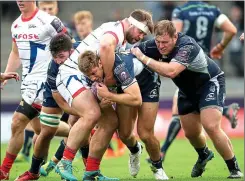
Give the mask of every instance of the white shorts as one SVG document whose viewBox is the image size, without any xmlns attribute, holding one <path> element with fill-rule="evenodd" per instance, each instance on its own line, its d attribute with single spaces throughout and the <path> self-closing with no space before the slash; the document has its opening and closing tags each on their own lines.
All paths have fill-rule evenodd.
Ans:
<svg viewBox="0 0 245 181">
<path fill-rule="evenodd" d="M 24 79 L 21 85 L 21 93 L 22 97 L 26 103 L 33 106 L 37 108 L 41 108 L 43 101 L 44 83 L 44 81 L 40 80 L 26 80 Z"/>
<path fill-rule="evenodd" d="M 85 90 L 89 89 L 85 76 L 80 72 L 75 70 L 74 70 L 72 74 L 71 71 L 68 71 L 60 69 L 58 74 L 56 80 L 57 89 L 61 95 L 66 101 L 69 105 L 70 107 L 72 104 L 72 102 L 75 97 Z"/>
</svg>

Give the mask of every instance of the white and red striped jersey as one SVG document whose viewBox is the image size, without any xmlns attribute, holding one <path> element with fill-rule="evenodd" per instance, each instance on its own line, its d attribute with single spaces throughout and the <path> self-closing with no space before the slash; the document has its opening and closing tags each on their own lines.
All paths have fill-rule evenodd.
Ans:
<svg viewBox="0 0 245 181">
<path fill-rule="evenodd" d="M 108 22 L 103 24 L 99 27 L 93 31 L 83 40 L 81 42 L 75 50 L 71 55 L 60 68 L 61 69 L 68 71 L 70 71 L 74 73 L 74 69 L 78 71 L 78 58 L 80 54 L 87 50 L 90 50 L 96 52 L 99 56 L 99 50 L 100 40 L 103 35 L 108 33 L 113 35 L 117 41 L 117 45 L 115 51 L 116 52 L 124 51 L 126 47 L 126 43 L 124 35 L 124 27 L 122 22 L 120 21 L 116 21 L 118 22 Z"/>
<path fill-rule="evenodd" d="M 50 42 L 53 36 L 60 32 L 66 32 L 66 29 L 61 21 L 56 17 L 51 15 L 41 10 L 37 9 L 30 18 L 26 19 L 20 15 L 13 23 L 11 28 L 12 38 L 18 47 L 19 57 L 22 63 L 22 70 L 23 68 L 22 74 L 25 79 L 46 80 L 48 65 L 52 58 L 49 48 Z"/>
</svg>

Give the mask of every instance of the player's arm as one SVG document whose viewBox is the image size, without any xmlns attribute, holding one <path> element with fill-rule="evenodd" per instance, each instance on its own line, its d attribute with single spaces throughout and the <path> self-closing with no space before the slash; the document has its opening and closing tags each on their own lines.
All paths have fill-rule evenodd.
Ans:
<svg viewBox="0 0 245 181">
<path fill-rule="evenodd" d="M 169 63 L 164 62 L 160 62 L 153 59 L 144 55 L 139 48 L 134 48 L 130 50 L 139 60 L 150 68 L 154 71 L 163 76 L 168 77 L 172 79 L 176 77 L 178 75 L 183 71 L 186 69 L 187 65 L 184 65 L 180 63 L 174 59 Z M 186 54 L 185 52 L 186 57 L 190 57 Z M 180 54 L 181 56 L 181 53 Z"/>
<path fill-rule="evenodd" d="M 60 94 L 58 91 L 53 92 L 52 90 L 52 95 L 54 99 L 61 109 L 65 111 L 64 112 L 68 113 L 69 114 L 77 116 L 77 114 L 75 110 L 71 108 L 68 104 Z"/>
<path fill-rule="evenodd" d="M 220 59 L 222 55 L 224 50 L 232 39 L 237 33 L 237 29 L 234 25 L 229 19 L 226 15 L 222 14 L 220 14 L 218 18 L 217 18 L 215 22 L 215 26 L 224 32 L 221 40 L 220 43 L 219 43 L 211 50 L 210 54 L 212 58 L 216 58 Z"/>
<path fill-rule="evenodd" d="M 244 33 L 242 33 L 240 37 L 239 36 L 240 41 L 244 41 Z"/>
<path fill-rule="evenodd" d="M 113 74 L 113 69 L 115 58 L 115 51 L 117 44 L 117 39 L 111 33 L 107 33 L 103 35 L 100 41 L 100 47 L 99 51 L 101 63 L 102 63 L 105 75 L 105 78 L 104 83 L 109 86 L 115 84 L 115 82 Z"/>
<path fill-rule="evenodd" d="M 9 56 L 7 65 L 5 71 L 6 72 L 14 72 L 20 67 L 21 63 L 20 58 L 19 60 L 19 55 L 18 48 L 16 44 L 17 43 L 13 41 L 12 44 L 12 49 Z"/>
<path fill-rule="evenodd" d="M 99 96 L 108 100 L 112 102 L 116 102 L 117 103 L 126 105 L 131 106 L 141 106 L 142 104 L 142 99 L 140 89 L 138 84 L 136 80 L 132 83 L 132 84 L 123 90 L 124 92 L 125 93 L 116 94 L 109 91 L 107 87 L 103 84 L 97 84 L 97 92 Z"/>
</svg>

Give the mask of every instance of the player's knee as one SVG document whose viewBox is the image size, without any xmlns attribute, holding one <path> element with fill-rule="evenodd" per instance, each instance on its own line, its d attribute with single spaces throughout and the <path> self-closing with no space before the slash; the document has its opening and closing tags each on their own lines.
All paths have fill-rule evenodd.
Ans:
<svg viewBox="0 0 245 181">
<path fill-rule="evenodd" d="M 98 108 L 94 108 L 87 110 L 83 116 L 84 118 L 87 122 L 88 123 L 90 123 L 92 128 L 96 125 L 101 115 L 100 109 Z"/>
<path fill-rule="evenodd" d="M 220 127 L 219 124 L 213 123 L 209 123 L 211 124 L 203 125 L 203 126 L 208 135 L 212 136 L 210 135 L 216 135 L 216 133 L 220 131 Z"/>
</svg>

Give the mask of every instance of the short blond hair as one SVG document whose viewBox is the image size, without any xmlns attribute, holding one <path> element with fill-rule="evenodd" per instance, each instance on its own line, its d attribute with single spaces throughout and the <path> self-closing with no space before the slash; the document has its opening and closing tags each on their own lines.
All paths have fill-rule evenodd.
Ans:
<svg viewBox="0 0 245 181">
<path fill-rule="evenodd" d="M 154 32 L 155 36 L 160 36 L 166 34 L 168 34 L 172 39 L 176 33 L 176 29 L 173 23 L 171 22 L 173 21 L 166 20 L 162 20 L 158 22 L 157 22 L 154 27 Z"/>
<path fill-rule="evenodd" d="M 53 5 L 58 6 L 58 2 L 56 1 L 38 1 L 38 6 L 42 5 L 43 4 L 55 4 Z"/>
<path fill-rule="evenodd" d="M 78 66 L 80 71 L 86 74 L 90 72 L 94 67 L 98 67 L 99 65 L 99 57 L 92 51 L 88 50 L 84 52 L 78 57 Z"/>
<path fill-rule="evenodd" d="M 73 17 L 74 22 L 78 22 L 84 19 L 88 19 L 92 21 L 93 21 L 93 16 L 91 12 L 89 11 L 79 11 L 75 13 Z"/>
</svg>

